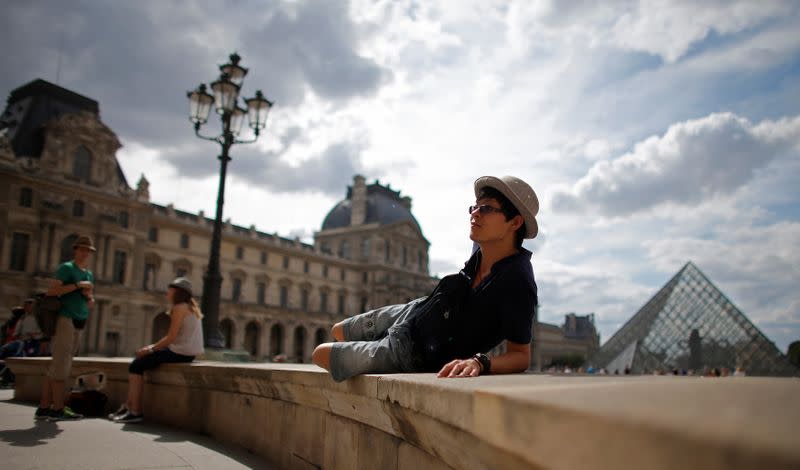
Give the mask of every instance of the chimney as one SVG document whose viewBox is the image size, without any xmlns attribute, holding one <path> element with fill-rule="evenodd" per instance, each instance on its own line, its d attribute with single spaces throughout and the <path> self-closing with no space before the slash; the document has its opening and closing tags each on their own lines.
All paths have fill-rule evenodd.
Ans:
<svg viewBox="0 0 800 470">
<path fill-rule="evenodd" d="M 410 211 L 411 209 L 412 204 L 411 203 L 412 199 L 408 196 L 405 196 L 401 198 L 401 203 L 403 207 Z"/>
<path fill-rule="evenodd" d="M 355 175 L 352 189 L 351 202 L 351 226 L 355 226 L 363 224 L 366 218 L 367 192 L 365 176 L 359 175 Z"/>
</svg>

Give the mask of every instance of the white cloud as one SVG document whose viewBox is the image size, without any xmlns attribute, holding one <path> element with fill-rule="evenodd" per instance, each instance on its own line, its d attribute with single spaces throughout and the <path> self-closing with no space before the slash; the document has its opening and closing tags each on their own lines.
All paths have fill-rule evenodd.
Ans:
<svg viewBox="0 0 800 470">
<path fill-rule="evenodd" d="M 626 215 L 668 203 L 695 205 L 707 199 L 732 193 L 752 179 L 755 171 L 766 166 L 775 158 L 792 151 L 792 158 L 796 158 L 800 139 L 800 116 L 776 121 L 766 121 L 754 125 L 744 118 L 728 113 L 721 113 L 672 125 L 663 136 L 653 136 L 635 145 L 633 150 L 616 159 L 597 162 L 570 190 L 556 193 L 553 198 L 553 208 L 564 210 L 596 210 L 609 215 Z"/>
</svg>

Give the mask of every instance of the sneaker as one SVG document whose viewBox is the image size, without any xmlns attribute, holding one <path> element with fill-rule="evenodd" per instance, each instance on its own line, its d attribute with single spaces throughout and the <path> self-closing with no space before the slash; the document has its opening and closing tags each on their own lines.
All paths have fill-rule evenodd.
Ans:
<svg viewBox="0 0 800 470">
<path fill-rule="evenodd" d="M 52 422 L 59 421 L 74 421 L 83 419 L 85 417 L 83 415 L 76 413 L 69 408 L 70 407 L 65 406 L 62 410 L 53 410 L 51 415 L 48 419 Z"/>
<path fill-rule="evenodd" d="M 125 414 L 114 418 L 114 421 L 118 423 L 137 423 L 143 421 L 143 415 L 141 414 L 137 415 L 128 410 Z"/>
<path fill-rule="evenodd" d="M 108 415 L 108 419 L 113 420 L 118 417 L 122 416 L 128 412 L 128 407 L 124 404 L 122 404 L 116 412 L 111 413 Z"/>
<path fill-rule="evenodd" d="M 46 420 L 50 418 L 53 414 L 52 410 L 49 408 L 45 408 L 37 407 L 37 409 L 35 413 L 35 420 Z"/>
</svg>

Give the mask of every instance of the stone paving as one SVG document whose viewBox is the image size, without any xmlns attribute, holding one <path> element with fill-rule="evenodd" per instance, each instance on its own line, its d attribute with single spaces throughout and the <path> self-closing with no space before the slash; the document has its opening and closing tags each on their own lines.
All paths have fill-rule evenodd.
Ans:
<svg viewBox="0 0 800 470">
<path fill-rule="evenodd" d="M 244 450 L 221 444 L 210 437 L 186 432 L 154 424 L 143 423 L 120 425 L 104 419 L 94 418 L 73 422 L 58 422 L 34 421 L 35 404 L 13 401 L 13 390 L 0 390 L 0 468 L 17 470 L 30 469 L 44 470 L 49 469 L 67 470 L 76 469 L 120 470 L 151 469 L 269 469 L 268 465 L 256 456 Z"/>
</svg>

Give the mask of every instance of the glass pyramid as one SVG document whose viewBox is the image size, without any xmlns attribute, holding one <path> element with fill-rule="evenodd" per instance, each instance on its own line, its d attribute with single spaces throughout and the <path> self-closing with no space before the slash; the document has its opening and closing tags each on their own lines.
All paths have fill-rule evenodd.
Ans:
<svg viewBox="0 0 800 470">
<path fill-rule="evenodd" d="M 629 367 L 633 374 L 647 374 L 659 369 L 666 372 L 678 368 L 701 373 L 706 368 L 728 368 L 732 371 L 740 366 L 749 375 L 782 376 L 796 376 L 800 373 L 765 335 L 693 264 L 689 262 L 662 288 L 618 331 L 603 345 L 590 362 L 596 367 L 605 367 L 609 373 Z"/>
</svg>

